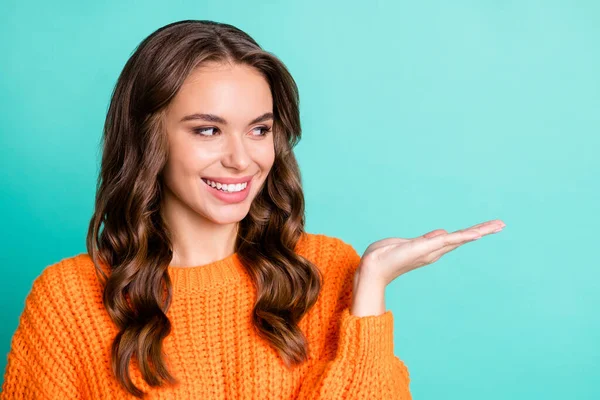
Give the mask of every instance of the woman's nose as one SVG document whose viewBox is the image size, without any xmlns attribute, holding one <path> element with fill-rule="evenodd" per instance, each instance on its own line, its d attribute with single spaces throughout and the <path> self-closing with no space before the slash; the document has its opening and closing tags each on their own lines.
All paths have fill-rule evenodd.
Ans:
<svg viewBox="0 0 600 400">
<path fill-rule="evenodd" d="M 237 135 L 230 135 L 227 141 L 226 147 L 227 145 L 226 153 L 223 164 L 228 167 L 234 168 L 240 170 L 245 170 L 250 163 L 250 156 L 247 150 L 244 142 L 244 138 Z"/>
</svg>

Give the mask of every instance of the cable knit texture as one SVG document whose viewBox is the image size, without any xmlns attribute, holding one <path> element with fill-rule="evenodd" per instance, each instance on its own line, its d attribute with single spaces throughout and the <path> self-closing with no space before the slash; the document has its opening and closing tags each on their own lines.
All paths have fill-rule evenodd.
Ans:
<svg viewBox="0 0 600 400">
<path fill-rule="evenodd" d="M 353 274 L 361 258 L 354 248 L 340 239 L 320 234 L 304 233 L 294 251 L 313 262 L 324 274 L 324 285 L 316 303 L 298 324 L 309 341 L 309 361 L 288 370 L 274 349 L 258 335 L 251 322 L 251 313 L 257 293 L 236 252 L 224 259 L 201 266 L 168 268 L 173 282 L 173 302 L 167 314 L 173 325 L 171 333 L 164 340 L 164 351 L 169 369 L 181 383 L 177 385 L 151 388 L 143 380 L 134 360 L 129 364 L 133 382 L 147 393 L 146 399 L 389 399 L 410 400 L 409 373 L 404 363 L 394 355 L 392 312 L 388 310 L 383 315 L 360 317 L 350 314 Z M 118 384 L 110 369 L 110 348 L 117 331 L 102 305 L 102 293 L 90 256 L 84 253 L 60 261 L 45 268 L 34 281 L 12 340 L 0 399 L 136 399 Z"/>
</svg>

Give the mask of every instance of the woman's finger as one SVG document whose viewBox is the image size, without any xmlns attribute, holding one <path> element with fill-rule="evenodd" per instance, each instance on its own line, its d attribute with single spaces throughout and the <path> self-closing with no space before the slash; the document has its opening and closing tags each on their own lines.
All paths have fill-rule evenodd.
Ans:
<svg viewBox="0 0 600 400">
<path fill-rule="evenodd" d="M 430 257 L 433 261 L 430 262 L 434 262 L 436 261 L 443 255 L 455 249 L 460 246 L 477 239 L 473 239 L 462 243 L 449 245 L 442 247 L 442 248 L 432 252 L 430 255 Z M 488 234 L 490 234 L 499 233 L 502 229 L 498 230 L 500 231 L 493 231 Z"/>
<path fill-rule="evenodd" d="M 430 238 L 438 236 L 443 234 L 447 234 L 447 231 L 443 229 L 436 229 L 436 230 L 429 232 L 421 236 L 422 237 L 426 238 Z"/>
<path fill-rule="evenodd" d="M 462 244 L 457 244 L 445 246 L 440 249 L 433 252 L 428 256 L 428 263 L 432 263 L 438 260 L 440 257 L 449 252 L 464 244 L 465 243 L 460 243 Z"/>
<path fill-rule="evenodd" d="M 466 230 L 461 230 L 444 235 L 441 235 L 430 238 L 426 238 L 423 240 L 416 240 L 415 245 L 422 251 L 427 254 L 430 254 L 448 246 L 460 245 L 477 238 L 477 236 L 483 236 L 494 232 L 499 227 L 495 224 L 485 224 L 485 223 L 476 230 L 470 228 Z"/>
<path fill-rule="evenodd" d="M 476 230 L 486 225 L 495 225 L 495 226 L 499 225 L 506 226 L 503 222 L 499 220 L 491 220 L 489 221 L 483 222 L 470 227 L 455 231 L 456 232 L 463 232 L 472 230 Z M 441 234 L 447 234 L 447 231 L 443 229 L 437 229 L 424 234 L 418 238 L 430 238 L 435 237 Z"/>
<path fill-rule="evenodd" d="M 486 227 L 490 227 L 492 226 L 497 227 L 501 226 L 503 227 L 506 225 L 500 220 L 495 219 L 497 220 L 492 220 L 488 221 L 463 229 L 456 231 L 457 232 L 461 232 L 474 230 L 478 231 L 481 228 Z"/>
</svg>

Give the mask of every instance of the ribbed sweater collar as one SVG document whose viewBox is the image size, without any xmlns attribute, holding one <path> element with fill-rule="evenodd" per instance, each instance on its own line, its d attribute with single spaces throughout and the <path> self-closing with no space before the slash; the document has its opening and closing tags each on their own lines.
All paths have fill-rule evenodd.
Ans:
<svg viewBox="0 0 600 400">
<path fill-rule="evenodd" d="M 230 286 L 248 279 L 247 273 L 236 252 L 222 259 L 202 265 L 184 266 L 168 266 L 167 270 L 172 282 L 172 286 L 175 292 L 183 293 L 192 292 L 200 292 L 211 288 L 223 286 Z M 90 269 L 82 269 L 81 272 L 93 270 L 93 264 L 90 256 L 86 253 L 81 253 L 79 256 L 84 258 L 90 265 Z M 100 262 L 101 267 L 105 273 L 110 274 L 110 270 L 104 263 Z"/>
<path fill-rule="evenodd" d="M 171 278 L 174 289 L 179 292 L 200 291 L 208 289 L 216 286 L 229 285 L 233 283 L 243 281 L 245 274 L 245 270 L 236 252 L 224 258 L 207 264 L 194 266 L 169 266 L 168 271 Z"/>
</svg>

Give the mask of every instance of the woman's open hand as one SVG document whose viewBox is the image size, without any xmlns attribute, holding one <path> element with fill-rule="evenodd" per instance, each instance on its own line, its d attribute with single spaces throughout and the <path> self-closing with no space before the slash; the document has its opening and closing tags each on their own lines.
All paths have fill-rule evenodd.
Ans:
<svg viewBox="0 0 600 400">
<path fill-rule="evenodd" d="M 417 268 L 430 264 L 436 261 L 443 255 L 464 244 L 486 235 L 499 232 L 505 225 L 501 220 L 492 220 L 450 233 L 442 229 L 438 229 L 412 239 L 396 238 L 386 238 L 373 243 L 367 247 L 361 259 L 361 264 L 358 273 L 362 276 L 372 278 L 388 284 L 399 276 Z"/>
</svg>

